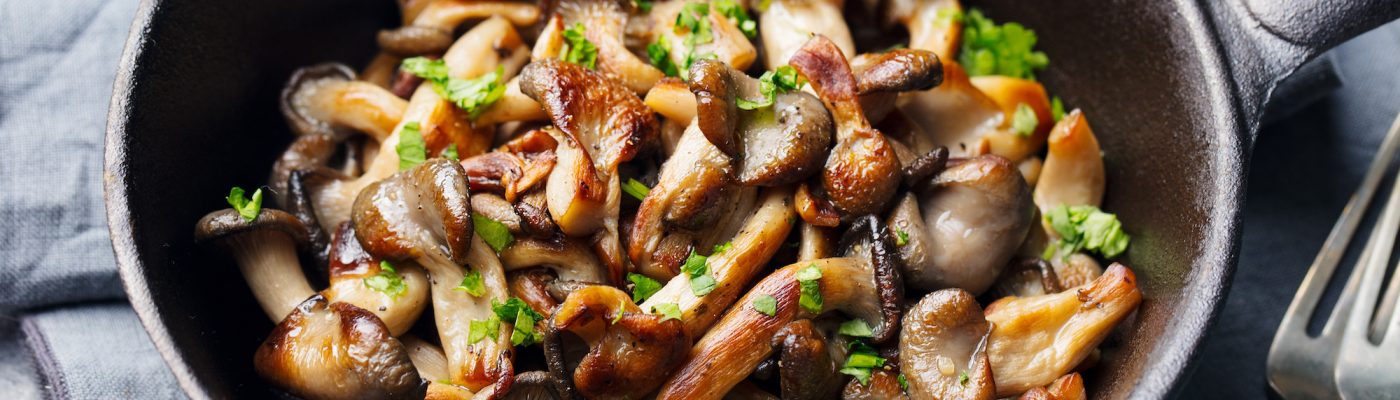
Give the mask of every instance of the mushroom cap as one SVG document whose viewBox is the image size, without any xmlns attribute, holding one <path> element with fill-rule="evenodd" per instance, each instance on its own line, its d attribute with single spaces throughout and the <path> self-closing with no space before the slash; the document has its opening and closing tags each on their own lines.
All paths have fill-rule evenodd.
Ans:
<svg viewBox="0 0 1400 400">
<path fill-rule="evenodd" d="M 212 212 L 202 217 L 196 226 L 195 236 L 196 242 L 218 242 L 231 237 L 248 233 L 279 232 L 284 233 L 289 237 L 300 247 L 304 247 L 309 243 L 308 232 L 304 225 L 294 216 L 279 210 L 267 208 L 262 208 L 257 217 L 252 221 L 245 221 L 238 211 L 230 208 Z"/>
<path fill-rule="evenodd" d="M 297 69 L 291 76 L 280 94 L 279 105 L 281 111 L 293 131 L 299 135 L 324 134 L 342 138 L 349 135 L 348 131 L 331 126 L 328 122 L 319 120 L 306 114 L 308 95 L 320 85 L 324 84 L 328 81 L 354 81 L 357 75 L 353 69 L 341 63 L 323 63 Z"/>
<path fill-rule="evenodd" d="M 441 53 L 452 45 L 454 38 L 451 31 L 436 27 L 410 25 L 391 30 L 381 30 L 377 35 L 377 42 L 382 51 L 401 56 L 413 56 L 437 53 Z"/>
<path fill-rule="evenodd" d="M 559 400 L 568 398 L 557 392 L 553 376 L 548 371 L 529 371 L 516 375 L 509 392 L 502 397 L 507 400 Z"/>
<path fill-rule="evenodd" d="M 837 371 L 839 367 L 829 348 L 831 344 L 809 319 L 801 319 L 787 324 L 774 336 L 771 342 L 774 350 L 779 352 L 780 380 L 783 399 L 823 399 L 834 398 L 840 392 L 844 381 Z"/>
<path fill-rule="evenodd" d="M 899 345 L 901 371 L 906 376 L 911 394 L 919 398 L 950 398 L 991 399 L 996 397 L 991 367 L 986 349 L 990 325 L 984 317 L 983 310 L 971 294 L 961 289 L 943 289 L 927 295 L 905 313 Z M 964 373 L 969 379 L 965 383 L 960 381 Z"/>
<path fill-rule="evenodd" d="M 695 62 L 690 69 L 690 87 L 697 100 L 697 124 L 708 140 L 731 158 L 740 183 L 753 186 L 778 186 L 802 181 L 820 170 L 830 144 L 834 126 L 830 114 L 817 98 L 804 92 L 776 93 L 773 105 L 756 110 L 741 110 L 736 100 L 762 98 L 759 81 L 719 61 L 706 59 Z"/>
<path fill-rule="evenodd" d="M 437 251 L 458 264 L 464 263 L 474 235 L 472 222 L 470 201 L 465 174 L 461 164 L 438 157 L 367 186 L 354 201 L 353 211 L 356 235 L 369 253 L 379 257 L 394 259 L 416 258 L 428 251 Z"/>
<path fill-rule="evenodd" d="M 899 92 L 928 90 L 940 84 L 943 79 L 943 70 L 941 61 L 933 52 L 915 49 L 897 49 L 886 52 L 861 54 L 851 61 L 851 68 L 857 80 L 857 92 L 862 95 L 880 92 Z"/>
<path fill-rule="evenodd" d="M 309 399 L 423 399 L 426 384 L 417 373 L 405 347 L 393 337 L 381 320 L 368 311 L 346 303 L 329 303 L 324 297 L 317 295 L 306 300 L 277 325 L 254 355 L 254 366 L 259 375 L 281 388 L 301 397 Z"/>
<path fill-rule="evenodd" d="M 873 215 L 868 215 L 856 219 L 841 239 L 838 247 L 846 257 L 860 257 L 868 260 L 875 281 L 874 286 L 878 299 L 870 299 L 877 302 L 869 307 L 879 312 L 877 320 L 875 315 L 859 316 L 871 322 L 873 333 L 872 342 L 883 343 L 895 337 L 899 329 L 904 293 L 904 286 L 901 274 L 901 267 L 890 239 L 893 235 L 879 218 Z"/>
</svg>

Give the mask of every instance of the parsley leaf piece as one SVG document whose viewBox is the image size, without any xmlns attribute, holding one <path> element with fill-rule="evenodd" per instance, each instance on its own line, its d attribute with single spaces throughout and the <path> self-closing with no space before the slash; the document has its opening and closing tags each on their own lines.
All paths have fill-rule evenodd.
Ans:
<svg viewBox="0 0 1400 400">
<path fill-rule="evenodd" d="M 707 257 L 696 254 L 694 250 L 692 249 L 689 255 L 682 265 L 681 268 L 681 272 L 691 275 L 695 275 L 704 274 L 707 269 Z"/>
<path fill-rule="evenodd" d="M 490 318 L 473 320 L 469 322 L 469 329 L 468 344 L 474 344 L 489 337 L 495 339 L 499 330 L 499 319 L 494 316 Z"/>
<path fill-rule="evenodd" d="M 617 309 L 611 321 L 612 324 L 616 324 L 621 320 L 625 313 L 625 303 L 621 300 L 619 300 L 619 304 L 617 305 Z"/>
<path fill-rule="evenodd" d="M 757 10 L 761 12 L 765 12 L 771 5 L 771 0 L 759 0 L 755 8 Z"/>
<path fill-rule="evenodd" d="M 965 371 L 964 371 L 960 373 L 958 380 L 959 384 L 963 386 L 966 386 L 970 379 L 969 374 Z"/>
<path fill-rule="evenodd" d="M 1065 257 L 1081 249 L 1097 253 L 1108 259 L 1115 258 L 1123 253 L 1129 245 L 1130 236 L 1123 232 L 1121 223 L 1114 214 L 1104 212 L 1092 205 L 1070 206 L 1060 205 L 1049 210 L 1044 217 L 1060 237 L 1058 242 L 1053 245 L 1061 256 Z M 1054 255 L 1047 249 L 1046 254 Z"/>
<path fill-rule="evenodd" d="M 374 276 L 367 277 L 362 280 L 366 287 L 385 294 L 395 299 L 404 294 L 407 289 L 407 285 L 388 261 L 380 261 L 380 272 Z"/>
<path fill-rule="evenodd" d="M 873 330 L 864 320 L 858 319 L 853 319 L 842 323 L 839 327 L 838 333 L 844 335 L 852 337 L 873 337 Z"/>
<path fill-rule="evenodd" d="M 498 66 L 496 70 L 471 79 L 450 79 L 443 85 L 439 85 L 435 82 L 435 88 L 441 88 L 439 93 L 443 93 L 445 98 L 455 104 L 459 108 L 468 112 L 471 119 L 475 119 L 483 112 L 503 96 L 506 88 L 504 77 L 504 70 L 502 66 Z"/>
<path fill-rule="evenodd" d="M 714 246 L 711 256 L 717 255 L 723 253 L 727 251 L 733 247 L 732 242 L 725 242 Z"/>
<path fill-rule="evenodd" d="M 463 278 L 459 286 L 453 288 L 453 290 L 463 291 L 475 297 L 480 297 L 485 294 L 484 281 L 480 272 L 474 270 L 466 273 Z"/>
<path fill-rule="evenodd" d="M 401 64 L 400 69 L 404 71 L 420 77 L 426 80 L 435 82 L 447 80 L 449 71 L 445 63 L 441 60 L 435 60 L 422 57 L 413 57 L 404 60 Z"/>
<path fill-rule="evenodd" d="M 691 276 L 689 282 L 692 293 L 698 297 L 702 297 L 713 291 L 716 288 L 717 284 L 716 280 L 709 273 L 696 276 Z"/>
<path fill-rule="evenodd" d="M 457 149 L 457 146 L 454 142 L 447 147 L 440 153 L 440 157 L 454 161 L 460 161 L 460 156 Z"/>
<path fill-rule="evenodd" d="M 796 273 L 796 277 L 800 285 L 800 290 L 799 305 L 810 313 L 817 314 L 821 312 L 823 305 L 823 299 L 820 290 L 820 279 L 822 276 L 822 272 L 814 263 Z"/>
<path fill-rule="evenodd" d="M 681 267 L 681 271 L 687 275 L 689 279 L 689 284 L 692 292 L 695 296 L 700 297 L 710 293 L 717 286 L 717 282 L 712 276 L 708 274 L 707 261 L 708 257 L 697 255 L 693 249 Z"/>
<path fill-rule="evenodd" d="M 621 190 L 626 193 L 639 200 L 645 200 L 645 197 L 649 194 L 650 188 L 633 178 L 629 178 L 627 182 L 621 185 Z"/>
<path fill-rule="evenodd" d="M 746 37 L 751 39 L 757 37 L 756 23 L 751 17 L 743 6 L 734 0 L 717 0 L 713 2 L 716 10 L 733 20 L 740 30 Z"/>
<path fill-rule="evenodd" d="M 792 66 L 785 65 L 773 71 L 767 71 L 759 77 L 759 91 L 764 98 L 757 101 L 747 99 L 740 97 L 736 99 L 736 105 L 740 108 L 746 110 L 753 110 L 774 105 L 777 94 L 790 92 L 798 90 L 805 82 Z"/>
<path fill-rule="evenodd" d="M 658 35 L 655 41 L 647 45 L 647 53 L 651 64 L 662 71 L 667 76 L 680 76 L 680 72 L 677 66 L 675 65 L 670 56 L 671 48 L 669 41 L 665 35 Z"/>
<path fill-rule="evenodd" d="M 776 300 L 772 295 L 763 294 L 753 300 L 751 305 L 755 311 L 771 317 L 776 314 Z"/>
<path fill-rule="evenodd" d="M 234 186 L 230 191 L 226 199 L 227 202 L 245 221 L 250 223 L 255 220 L 261 212 L 262 194 L 261 188 L 257 189 L 253 194 L 251 200 L 245 197 L 245 191 L 240 187 Z"/>
<path fill-rule="evenodd" d="M 591 70 L 596 69 L 597 49 L 595 45 L 585 37 L 585 27 L 581 22 L 577 22 L 572 26 L 563 31 L 564 45 L 560 50 L 559 58 L 564 61 L 583 66 Z"/>
<path fill-rule="evenodd" d="M 960 23 L 964 21 L 964 14 L 960 9 L 948 7 L 938 9 L 935 15 L 934 24 L 940 26 L 946 26 L 953 23 Z"/>
<path fill-rule="evenodd" d="M 419 122 L 407 122 L 402 128 L 399 135 L 399 140 L 395 147 L 396 152 L 399 158 L 399 171 L 410 169 L 422 163 L 426 160 L 426 144 L 421 134 Z"/>
<path fill-rule="evenodd" d="M 472 219 L 474 230 L 490 247 L 498 253 L 511 245 L 514 241 L 513 236 L 506 225 L 500 222 L 478 214 L 473 214 Z"/>
<path fill-rule="evenodd" d="M 902 373 L 897 375 L 897 380 L 901 389 L 901 391 L 906 392 L 908 391 L 908 382 L 906 376 Z"/>
<path fill-rule="evenodd" d="M 633 283 L 632 296 L 635 303 L 641 303 L 652 296 L 661 289 L 662 285 L 657 281 L 647 276 L 635 273 L 629 273 L 626 278 Z"/>
<path fill-rule="evenodd" d="M 974 8 L 965 14 L 962 46 L 958 60 L 966 69 L 969 76 L 1000 75 L 1034 80 L 1037 71 L 1045 68 L 1048 64 L 1048 57 L 1042 52 L 1033 50 L 1037 40 L 1036 34 L 1019 23 L 1011 22 L 1000 25 L 988 18 L 978 9 Z"/>
<path fill-rule="evenodd" d="M 1019 136 L 1028 137 L 1034 132 L 1039 123 L 1038 117 L 1033 109 L 1028 105 L 1024 103 L 1018 103 L 1013 115 L 1012 128 Z"/>
<path fill-rule="evenodd" d="M 513 331 L 511 337 L 511 343 L 515 346 L 529 346 L 543 340 L 543 334 L 534 328 L 538 319 L 534 318 L 531 314 L 538 315 L 528 307 L 524 307 L 517 312 L 513 325 Z M 530 309 L 529 313 L 525 312 Z"/>
<path fill-rule="evenodd" d="M 868 385 L 870 376 L 874 369 L 883 367 L 886 361 L 884 358 L 880 357 L 874 349 L 862 342 L 858 340 L 851 343 L 847 359 L 839 372 L 843 374 L 852 375 L 863 385 Z"/>
<path fill-rule="evenodd" d="M 1064 117 L 1065 113 L 1064 107 L 1062 101 L 1058 96 L 1053 96 L 1051 103 L 1051 109 L 1052 117 L 1055 122 L 1059 122 Z"/>
<path fill-rule="evenodd" d="M 653 4 L 650 0 L 633 0 L 633 4 L 637 7 L 644 12 L 651 12 Z"/>
<path fill-rule="evenodd" d="M 675 320 L 680 320 L 681 316 L 681 312 L 678 305 L 675 303 L 660 303 L 662 304 L 657 304 L 652 307 L 652 312 L 663 316 L 662 321 L 674 319 Z"/>
<path fill-rule="evenodd" d="M 909 234 L 905 231 L 896 227 L 896 240 L 895 242 L 896 246 L 904 246 L 908 244 L 909 240 Z"/>
<path fill-rule="evenodd" d="M 512 320 L 516 319 L 518 314 L 525 313 L 535 320 L 541 320 L 545 317 L 538 313 L 522 300 L 516 297 L 512 297 L 503 302 L 492 300 L 491 305 L 492 310 L 500 320 Z"/>
</svg>

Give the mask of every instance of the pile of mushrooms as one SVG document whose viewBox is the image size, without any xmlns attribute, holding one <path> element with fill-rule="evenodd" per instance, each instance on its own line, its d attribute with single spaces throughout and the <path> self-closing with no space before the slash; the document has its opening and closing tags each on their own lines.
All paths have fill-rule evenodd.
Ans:
<svg viewBox="0 0 1400 400">
<path fill-rule="evenodd" d="M 1083 110 L 1062 113 L 1043 85 L 1025 76 L 970 75 L 960 62 L 965 23 L 958 0 L 812 1 L 398 0 L 402 26 L 379 32 L 379 53 L 362 71 L 330 62 L 299 69 L 287 81 L 279 102 L 293 139 L 272 167 L 266 205 L 231 194 L 228 207 L 196 222 L 195 240 L 230 255 L 272 325 L 252 361 L 258 374 L 281 393 L 308 399 L 382 398 L 477 399 L 827 399 L 956 398 L 1087 399 L 1082 370 L 1100 362 L 1105 343 L 1144 301 L 1133 272 L 1103 242 L 1119 221 L 1103 211 L 1106 180 L 1105 156 Z M 846 24 L 853 9 L 877 32 L 908 32 L 906 46 L 877 52 Z"/>
</svg>

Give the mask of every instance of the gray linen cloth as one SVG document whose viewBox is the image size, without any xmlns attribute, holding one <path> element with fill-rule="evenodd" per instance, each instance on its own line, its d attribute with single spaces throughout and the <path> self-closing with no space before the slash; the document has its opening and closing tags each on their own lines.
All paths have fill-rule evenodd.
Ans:
<svg viewBox="0 0 1400 400">
<path fill-rule="evenodd" d="M 167 399 L 184 397 L 127 304 L 116 272 L 102 204 L 102 150 L 106 114 L 117 64 L 138 0 L 0 0 L 0 145 L 0 292 L 0 399 L 63 398 Z"/>
</svg>

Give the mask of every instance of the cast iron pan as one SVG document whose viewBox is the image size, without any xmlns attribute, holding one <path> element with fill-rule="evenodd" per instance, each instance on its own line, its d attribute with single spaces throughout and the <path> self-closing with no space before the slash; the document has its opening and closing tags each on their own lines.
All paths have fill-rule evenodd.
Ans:
<svg viewBox="0 0 1400 400">
<path fill-rule="evenodd" d="M 1146 300 L 1137 314 L 1110 340 L 1111 348 L 1087 377 L 1094 398 L 1166 398 L 1187 375 L 1199 343 L 1224 300 L 1237 256 L 1247 163 L 1261 107 L 1278 81 L 1321 51 L 1400 15 L 1400 3 L 1383 0 L 1322 1 L 1226 0 L 1220 2 L 1064 0 L 1042 2 L 987 0 L 969 2 L 1001 20 L 1018 21 L 1039 32 L 1041 46 L 1052 60 L 1040 79 L 1069 105 L 1086 109 L 1105 152 L 1109 178 L 1106 208 L 1117 213 L 1135 239 L 1125 260 L 1137 272 Z M 105 186 L 109 226 L 121 275 L 133 306 L 182 387 L 194 398 L 266 398 L 272 392 L 252 371 L 251 354 L 271 328 L 230 259 L 192 243 L 193 223 L 208 211 L 224 207 L 223 197 L 230 186 L 254 187 L 263 184 L 273 161 L 291 137 L 277 110 L 277 90 L 295 68 L 330 60 L 361 66 L 372 56 L 375 31 L 397 23 L 392 0 L 247 0 L 239 1 L 145 0 L 136 16 L 115 85 L 107 132 Z"/>
</svg>

